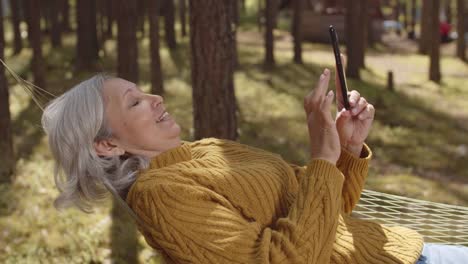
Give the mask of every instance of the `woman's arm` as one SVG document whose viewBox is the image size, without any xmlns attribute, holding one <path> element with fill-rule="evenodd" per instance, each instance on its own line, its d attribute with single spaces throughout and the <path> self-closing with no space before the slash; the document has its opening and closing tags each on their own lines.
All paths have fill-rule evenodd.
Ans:
<svg viewBox="0 0 468 264">
<path fill-rule="evenodd" d="M 342 147 L 341 155 L 337 163 L 338 167 L 345 176 L 345 181 L 343 189 L 343 211 L 348 214 L 351 213 L 359 199 L 364 186 L 368 171 L 368 164 L 372 154 L 370 150 L 364 143 L 370 131 L 374 119 L 375 111 L 374 106 L 368 103 L 366 99 L 360 95 L 360 93 L 354 90 L 345 95 L 342 94 L 340 84 L 337 74 L 335 74 L 336 98 L 337 111 L 336 124 L 340 139 L 341 149 Z M 350 109 L 346 110 L 343 103 L 343 96 L 349 97 Z M 342 54 L 342 60 L 345 61 L 345 58 Z"/>
<path fill-rule="evenodd" d="M 296 199 L 291 205 L 288 215 L 279 219 L 270 226 L 262 226 L 254 220 L 247 218 L 224 197 L 205 187 L 195 187 L 187 183 L 148 183 L 144 191 L 131 198 L 133 208 L 147 225 L 143 230 L 150 230 L 151 235 L 146 237 L 149 244 L 157 248 L 162 248 L 174 261 L 183 263 L 329 263 L 341 206 L 341 191 L 343 184 L 343 174 L 332 164 L 323 160 L 312 160 L 308 165 L 305 176 L 302 180 Z"/>
<path fill-rule="evenodd" d="M 368 171 L 368 164 L 371 157 L 371 151 L 364 143 L 370 131 L 374 116 L 375 110 L 373 106 L 367 102 L 365 98 L 360 96 L 358 92 L 354 91 L 349 93 L 351 110 L 342 109 L 338 109 L 339 112 L 336 119 L 336 125 L 340 138 L 341 148 L 342 148 L 340 157 L 337 163 L 337 166 L 345 176 L 345 181 L 343 189 L 343 212 L 350 214 L 357 203 L 364 186 Z"/>
<path fill-rule="evenodd" d="M 367 177 L 368 173 L 368 168 L 372 153 L 368 146 L 364 144 L 364 146 L 361 152 L 361 156 L 359 157 L 345 149 L 342 149 L 340 157 L 336 165 L 343 174 L 345 178 L 342 193 L 342 208 L 344 213 L 350 214 L 360 199 L 361 193 L 365 185 L 365 181 Z"/>
<path fill-rule="evenodd" d="M 341 149 L 341 154 L 337 162 L 337 166 L 344 176 L 344 181 L 342 191 L 341 201 L 342 213 L 350 214 L 360 199 L 361 193 L 365 185 L 365 183 L 368 173 L 368 168 L 372 153 L 370 148 L 365 144 L 360 157 L 357 157 L 345 149 Z M 297 179 L 302 181 L 308 166 L 300 166 L 293 164 L 289 164 L 292 169 L 293 169 Z"/>
</svg>

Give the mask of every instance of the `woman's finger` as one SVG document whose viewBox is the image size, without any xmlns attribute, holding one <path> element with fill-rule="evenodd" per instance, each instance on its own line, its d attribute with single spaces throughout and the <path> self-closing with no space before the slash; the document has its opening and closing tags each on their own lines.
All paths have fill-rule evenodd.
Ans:
<svg viewBox="0 0 468 264">
<path fill-rule="evenodd" d="M 349 92 L 348 91 L 348 95 L 350 106 L 352 107 L 356 106 L 356 105 L 359 101 L 361 97 L 359 92 L 355 91 L 357 90 L 353 90 Z"/>
<path fill-rule="evenodd" d="M 367 100 L 363 97 L 360 97 L 358 102 L 351 110 L 351 112 L 353 116 L 357 116 L 366 108 L 368 104 Z"/>
<path fill-rule="evenodd" d="M 328 89 L 329 82 L 330 78 L 330 71 L 327 69 L 325 69 L 321 75 L 316 89 L 315 90 L 313 95 L 314 99 L 316 99 L 321 102 L 322 100 L 325 96 L 326 92 Z"/>
<path fill-rule="evenodd" d="M 373 119 L 375 114 L 375 109 L 373 105 L 371 104 L 367 104 L 366 108 L 358 115 L 358 119 L 360 120 Z"/>
<path fill-rule="evenodd" d="M 321 106 L 321 112 L 324 119 L 327 123 L 329 125 L 334 123 L 334 121 L 331 114 L 331 106 L 333 102 L 334 96 L 334 94 L 332 90 L 330 90 L 327 94 Z"/>
<path fill-rule="evenodd" d="M 325 96 L 325 94 L 328 88 L 330 76 L 330 71 L 326 68 L 323 73 L 320 76 L 319 80 L 315 89 L 307 95 L 304 99 L 304 107 L 307 113 L 309 113 L 315 108 L 320 107 L 322 103 Z"/>
</svg>

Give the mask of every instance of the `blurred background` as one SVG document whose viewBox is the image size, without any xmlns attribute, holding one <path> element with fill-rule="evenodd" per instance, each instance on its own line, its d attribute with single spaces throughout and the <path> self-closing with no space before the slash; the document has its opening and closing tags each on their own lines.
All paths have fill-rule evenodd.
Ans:
<svg viewBox="0 0 468 264">
<path fill-rule="evenodd" d="M 290 162 L 304 165 L 309 158 L 307 128 L 302 104 L 304 96 L 312 89 L 324 68 L 334 69 L 334 59 L 327 28 L 332 23 L 338 31 L 342 52 L 348 56 L 347 71 L 349 89 L 357 90 L 376 106 L 376 121 L 367 142 L 374 152 L 366 189 L 443 203 L 468 206 L 468 66 L 466 58 L 468 34 L 467 0 L 221 0 L 1 0 L 0 56 L 14 74 L 1 67 L 0 75 L 0 263 L 160 263 L 157 253 L 148 247 L 129 219 L 118 210 L 113 210 L 111 199 L 96 208 L 94 214 L 86 214 L 73 209 L 59 212 L 51 205 L 58 192 L 53 183 L 53 163 L 40 122 L 41 106 L 85 79 L 99 72 L 108 72 L 137 83 L 146 92 L 163 95 L 168 109 L 182 127 L 183 138 L 189 141 L 212 136 L 231 139 L 277 153 Z"/>
</svg>

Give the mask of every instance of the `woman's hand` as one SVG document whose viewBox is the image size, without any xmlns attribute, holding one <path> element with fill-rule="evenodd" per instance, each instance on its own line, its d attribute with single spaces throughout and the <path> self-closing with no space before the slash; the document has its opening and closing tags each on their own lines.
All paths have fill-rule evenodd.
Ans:
<svg viewBox="0 0 468 264">
<path fill-rule="evenodd" d="M 326 68 L 321 76 L 316 88 L 304 98 L 304 107 L 307 117 L 308 126 L 311 150 L 311 159 L 322 159 L 330 162 L 335 165 L 341 153 L 340 140 L 336 127 L 336 124 L 331 115 L 331 107 L 334 96 L 333 91 L 326 93 L 330 78 L 330 71 Z"/>
<path fill-rule="evenodd" d="M 370 131 L 374 119 L 375 111 L 374 106 L 368 103 L 366 99 L 360 96 L 359 92 L 354 90 L 348 93 L 348 97 L 350 105 L 350 110 L 348 111 L 344 108 L 343 97 L 341 90 L 341 86 L 337 74 L 335 74 L 336 91 L 337 91 L 336 101 L 338 109 L 338 113 L 336 119 L 336 125 L 340 139 L 341 146 L 349 151 L 358 157 L 360 156 L 364 142 Z M 345 61 L 343 55 L 341 55 L 343 63 Z"/>
</svg>

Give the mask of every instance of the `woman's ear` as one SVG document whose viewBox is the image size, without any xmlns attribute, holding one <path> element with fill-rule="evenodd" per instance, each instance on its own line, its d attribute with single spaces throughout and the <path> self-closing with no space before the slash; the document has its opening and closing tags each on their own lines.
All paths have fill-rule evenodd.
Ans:
<svg viewBox="0 0 468 264">
<path fill-rule="evenodd" d="M 104 156 L 108 157 L 113 156 L 120 156 L 124 154 L 125 154 L 125 150 L 112 143 L 109 139 L 105 139 L 94 142 L 94 148 L 96 152 L 99 156 Z"/>
</svg>

